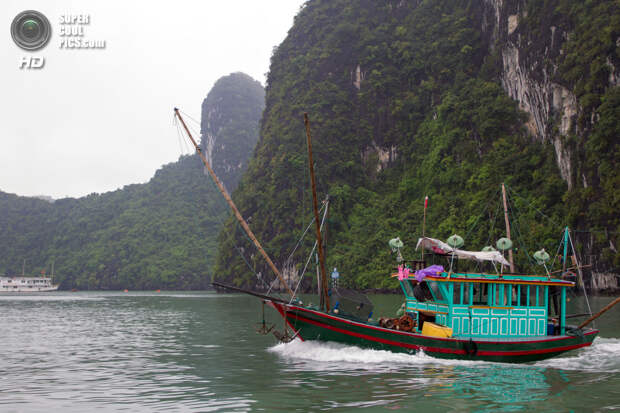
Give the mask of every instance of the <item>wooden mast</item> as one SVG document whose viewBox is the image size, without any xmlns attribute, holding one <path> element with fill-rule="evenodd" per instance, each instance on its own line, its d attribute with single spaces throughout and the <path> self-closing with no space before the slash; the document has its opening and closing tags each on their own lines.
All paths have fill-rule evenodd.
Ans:
<svg viewBox="0 0 620 413">
<path fill-rule="evenodd" d="M 270 267 L 287 290 L 289 294 L 293 297 L 294 293 L 285 281 L 280 272 L 264 250 L 235 205 L 230 196 L 221 182 L 214 172 L 198 145 L 194 139 L 179 112 L 178 108 L 174 108 L 175 114 L 177 116 L 201 159 L 217 186 L 231 208 L 235 216 L 243 228 L 258 250 L 265 259 Z"/>
<path fill-rule="evenodd" d="M 506 192 L 504 183 L 502 183 L 502 190 L 503 202 L 505 221 L 507 236 L 508 239 L 511 240 L 510 228 L 509 217 L 508 219 L 507 201 Z M 512 248 L 510 248 L 508 252 L 509 252 L 509 257 L 510 269 L 511 273 L 515 273 Z"/>
<path fill-rule="evenodd" d="M 312 149 L 309 118 L 307 113 L 304 113 L 304 121 L 306 130 L 309 162 L 312 189 L 313 201 L 313 208 L 315 220 L 317 241 L 317 246 L 319 258 L 321 273 L 322 294 L 325 304 L 325 311 L 329 313 L 330 307 L 328 293 L 325 264 L 324 257 L 319 216 L 318 211 L 318 203 L 317 198 L 315 177 L 314 173 Z"/>
</svg>

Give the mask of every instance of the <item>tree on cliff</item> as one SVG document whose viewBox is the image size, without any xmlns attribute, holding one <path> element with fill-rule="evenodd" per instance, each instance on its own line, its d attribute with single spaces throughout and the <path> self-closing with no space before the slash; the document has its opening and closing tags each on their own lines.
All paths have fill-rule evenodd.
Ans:
<svg viewBox="0 0 620 413">
<path fill-rule="evenodd" d="M 501 86 L 502 58 L 491 29 L 484 31 L 490 13 L 486 1 L 429 1 L 313 0 L 305 4 L 283 43 L 273 53 L 267 85 L 266 106 L 261 123 L 261 137 L 247 171 L 233 196 L 245 216 L 251 218 L 253 229 L 280 266 L 298 274 L 304 258 L 300 251 L 288 262 L 289 253 L 311 217 L 302 113 L 309 112 L 312 125 L 320 195 L 330 194 L 332 201 L 329 223 L 328 267 L 338 267 L 346 284 L 361 288 L 395 287 L 395 283 L 388 278 L 390 258 L 386 240 L 400 235 L 411 253 L 421 229 L 423 199 L 428 194 L 432 200 L 425 234 L 441 238 L 460 232 L 473 250 L 490 244 L 505 234 L 496 208 L 500 183 L 505 182 L 515 195 L 514 208 L 521 214 L 514 231 L 522 237 L 515 254 L 528 263 L 528 248 L 555 250 L 562 226 L 577 223 L 568 213 L 571 196 L 558 168 L 552 143 L 535 139 L 525 126 L 528 118 Z M 253 272 L 270 273 L 231 219 L 222 235 L 215 270 L 216 276 L 239 285 L 253 286 L 259 284 Z M 538 24 L 534 17 L 522 24 L 524 28 Z M 606 146 L 611 137 L 597 134 Z M 536 210 L 545 211 L 546 218 L 537 217 Z M 245 261 L 234 251 L 244 250 Z M 307 240 L 305 254 L 313 241 Z"/>
<path fill-rule="evenodd" d="M 163 166 L 147 184 L 128 185 L 121 189 L 103 194 L 93 194 L 77 199 L 61 199 L 51 203 L 42 200 L 17 196 L 0 192 L 0 275 L 21 273 L 22 260 L 27 258 L 28 272 L 36 274 L 55 263 L 56 278 L 63 288 L 94 289 L 204 289 L 210 287 L 212 263 L 216 249 L 217 236 L 228 210 L 219 193 L 202 170 L 202 164 L 196 155 L 183 156 L 176 162 Z M 217 118 L 203 124 L 203 133 L 207 130 L 218 149 L 212 154 L 214 167 L 222 171 L 229 189 L 234 189 L 258 138 L 258 121 L 264 106 L 262 86 L 247 75 L 235 73 L 218 80 L 203 104 L 203 111 L 217 114 Z"/>
</svg>

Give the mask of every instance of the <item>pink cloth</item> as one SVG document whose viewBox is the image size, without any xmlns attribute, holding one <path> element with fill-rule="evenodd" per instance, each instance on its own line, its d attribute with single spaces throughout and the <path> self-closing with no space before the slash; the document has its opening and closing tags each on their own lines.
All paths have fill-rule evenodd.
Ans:
<svg viewBox="0 0 620 413">
<path fill-rule="evenodd" d="M 409 268 L 403 265 L 399 265 L 398 268 L 398 280 L 401 281 L 407 279 L 408 279 L 410 272 Z"/>
</svg>

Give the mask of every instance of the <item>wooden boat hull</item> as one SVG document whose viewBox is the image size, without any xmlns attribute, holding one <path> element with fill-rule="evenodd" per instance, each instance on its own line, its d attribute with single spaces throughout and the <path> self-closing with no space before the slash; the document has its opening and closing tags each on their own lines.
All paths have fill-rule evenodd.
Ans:
<svg viewBox="0 0 620 413">
<path fill-rule="evenodd" d="M 501 340 L 492 339 L 444 338 L 430 337 L 419 334 L 387 329 L 366 323 L 353 321 L 339 316 L 292 305 L 272 301 L 268 303 L 277 310 L 285 319 L 289 327 L 294 330 L 302 340 L 313 340 L 337 342 L 367 348 L 397 352 L 415 353 L 421 350 L 428 355 L 439 358 L 516 363 L 530 362 L 550 358 L 574 349 L 590 346 L 599 330 L 586 329 L 582 335 L 549 336 L 541 338 Z"/>
</svg>

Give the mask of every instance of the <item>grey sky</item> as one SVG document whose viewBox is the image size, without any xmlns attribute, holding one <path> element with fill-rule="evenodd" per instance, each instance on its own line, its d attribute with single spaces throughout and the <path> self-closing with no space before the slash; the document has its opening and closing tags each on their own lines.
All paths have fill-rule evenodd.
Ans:
<svg viewBox="0 0 620 413">
<path fill-rule="evenodd" d="M 172 110 L 175 105 L 195 117 L 199 118 L 201 102 L 217 79 L 232 72 L 241 71 L 264 83 L 272 51 L 284 38 L 304 0 L 138 1 L 3 0 L 0 11 L 0 191 L 25 195 L 50 195 L 55 198 L 84 196 L 89 193 L 110 191 L 131 183 L 146 182 L 162 164 L 175 161 L 181 152 L 172 118 Z M 10 34 L 10 23 L 18 13 L 29 8 L 44 13 L 52 24 L 52 39 L 44 49 L 35 53 L 23 51 L 14 44 Z M 106 48 L 102 50 L 60 50 L 60 16 L 66 14 L 89 14 L 91 21 L 85 27 L 84 39 L 105 40 Z M 38 70 L 18 69 L 23 56 L 40 56 L 45 58 L 45 68 Z"/>
</svg>

